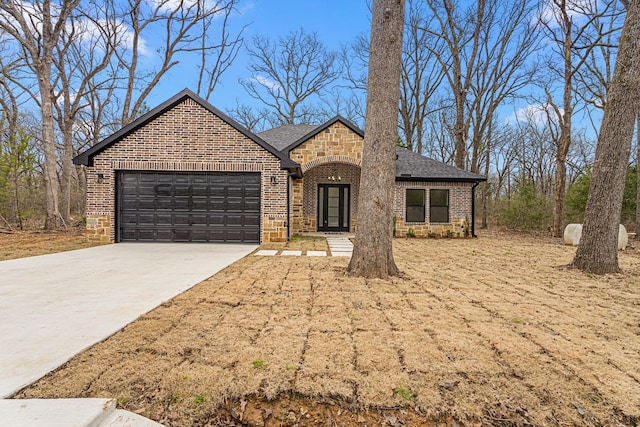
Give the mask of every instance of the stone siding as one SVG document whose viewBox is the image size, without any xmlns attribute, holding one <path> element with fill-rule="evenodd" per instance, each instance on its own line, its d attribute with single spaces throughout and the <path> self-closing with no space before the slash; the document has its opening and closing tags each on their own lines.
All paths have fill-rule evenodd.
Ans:
<svg viewBox="0 0 640 427">
<path fill-rule="evenodd" d="M 291 151 L 290 158 L 300 164 L 304 175 L 303 178 L 294 180 L 292 184 L 291 201 L 291 234 L 317 231 L 317 198 L 318 184 L 350 184 L 351 232 L 355 230 L 360 179 L 360 168 L 362 159 L 363 139 L 357 134 L 340 122 L 335 123 Z M 327 178 L 333 175 L 342 179 L 336 182 Z"/>
<path fill-rule="evenodd" d="M 193 100 L 187 99 L 144 125 L 94 157 L 94 165 L 88 168 L 87 215 L 87 235 L 92 240 L 112 242 L 116 239 L 115 221 L 116 211 L 116 176 L 118 171 L 158 171 L 175 172 L 179 171 L 228 172 L 261 172 L 261 242 L 285 241 L 287 237 L 287 171 L 281 170 L 279 159 Z M 271 177 L 275 177 L 275 184 L 271 183 Z"/>
</svg>

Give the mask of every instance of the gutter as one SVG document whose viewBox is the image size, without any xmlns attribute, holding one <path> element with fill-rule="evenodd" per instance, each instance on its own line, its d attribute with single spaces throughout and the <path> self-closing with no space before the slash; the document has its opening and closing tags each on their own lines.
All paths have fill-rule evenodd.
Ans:
<svg viewBox="0 0 640 427">
<path fill-rule="evenodd" d="M 471 196 L 472 196 L 471 215 L 471 235 L 474 239 L 478 237 L 475 233 L 475 191 L 476 187 L 480 184 L 480 181 L 476 181 L 472 187 Z"/>
</svg>

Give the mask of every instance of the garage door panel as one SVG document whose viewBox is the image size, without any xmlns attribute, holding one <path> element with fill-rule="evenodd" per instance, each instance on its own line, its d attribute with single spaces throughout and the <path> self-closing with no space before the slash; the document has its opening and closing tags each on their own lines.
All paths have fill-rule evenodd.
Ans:
<svg viewBox="0 0 640 427">
<path fill-rule="evenodd" d="M 243 210 L 243 206 L 244 204 L 242 199 L 240 198 L 235 198 L 231 199 L 231 198 L 226 200 L 226 209 L 224 209 L 228 212 L 242 212 Z"/>
<path fill-rule="evenodd" d="M 260 204 L 259 200 L 244 199 L 244 211 L 248 211 L 251 212 L 255 211 L 259 211 Z"/>
<path fill-rule="evenodd" d="M 227 218 L 226 225 L 231 226 L 239 226 L 243 225 L 244 221 L 243 220 L 243 215 L 240 215 L 228 214 L 226 218 Z"/>
<path fill-rule="evenodd" d="M 208 208 L 209 204 L 207 198 L 198 197 L 198 198 L 194 197 L 190 200 L 192 201 L 191 210 L 191 211 L 196 212 L 204 212 L 208 211 Z"/>
<path fill-rule="evenodd" d="M 205 183 L 204 185 L 196 185 L 192 187 L 191 192 L 191 196 L 196 197 L 201 197 L 206 198 L 209 194 L 209 189 L 208 184 Z"/>
<path fill-rule="evenodd" d="M 209 224 L 212 225 L 219 225 L 224 226 L 225 224 L 225 215 L 221 213 L 214 213 L 209 215 L 208 216 Z"/>
<path fill-rule="evenodd" d="M 191 196 L 191 186 L 187 184 L 184 185 L 182 184 L 180 185 L 176 185 L 172 188 L 174 188 L 174 196 L 178 197 L 182 196 L 186 196 L 187 197 Z"/>
<path fill-rule="evenodd" d="M 187 212 L 191 210 L 191 207 L 189 198 L 174 198 L 173 201 L 173 209 L 174 211 Z"/>
<path fill-rule="evenodd" d="M 241 198 L 245 196 L 244 188 L 243 187 L 235 186 L 231 186 L 227 187 L 227 192 L 226 197 L 228 197 Z"/>
<path fill-rule="evenodd" d="M 173 221 L 173 216 L 169 213 L 159 213 L 155 215 L 155 225 L 163 225 L 168 226 L 172 225 Z"/>
<path fill-rule="evenodd" d="M 208 186 L 208 192 L 210 197 L 221 198 L 227 197 L 226 196 L 226 192 L 225 188 L 224 183 L 219 185 L 221 185 L 221 187 L 217 187 L 212 184 Z"/>
<path fill-rule="evenodd" d="M 245 225 L 249 225 L 258 226 L 258 230 L 260 223 L 260 219 L 259 215 L 244 215 L 244 220 L 243 224 Z"/>
<path fill-rule="evenodd" d="M 260 173 L 173 173 L 123 172 L 119 174 L 118 201 L 119 240 L 124 241 L 224 242 L 259 242 L 260 232 Z"/>
<path fill-rule="evenodd" d="M 196 226 L 205 226 L 209 225 L 209 216 L 205 214 L 192 214 L 191 217 L 191 225 Z"/>
<path fill-rule="evenodd" d="M 260 189 L 259 187 L 257 188 L 245 188 L 244 197 L 247 198 L 258 198 L 259 200 L 260 194 Z"/>
</svg>

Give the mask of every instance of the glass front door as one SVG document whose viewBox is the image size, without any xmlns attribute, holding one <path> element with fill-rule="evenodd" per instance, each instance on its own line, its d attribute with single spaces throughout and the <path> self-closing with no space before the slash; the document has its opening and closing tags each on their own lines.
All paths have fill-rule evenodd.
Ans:
<svg viewBox="0 0 640 427">
<path fill-rule="evenodd" d="M 318 188 L 318 231 L 349 231 L 350 211 L 349 213 L 350 199 L 350 186 L 347 184 L 321 184 Z"/>
</svg>

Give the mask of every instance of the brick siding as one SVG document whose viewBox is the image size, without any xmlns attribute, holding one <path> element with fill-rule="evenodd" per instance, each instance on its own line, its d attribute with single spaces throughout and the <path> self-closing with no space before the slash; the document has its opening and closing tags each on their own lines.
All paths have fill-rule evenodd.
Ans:
<svg viewBox="0 0 640 427">
<path fill-rule="evenodd" d="M 439 182 L 397 181 L 395 190 L 394 205 L 395 228 L 397 237 L 405 237 L 411 228 L 417 237 L 426 237 L 431 235 L 444 236 L 449 230 L 456 237 L 464 237 L 465 227 L 472 226 L 466 222 L 472 221 L 472 182 Z M 449 223 L 430 223 L 430 203 L 430 189 L 449 189 Z M 406 189 L 425 189 L 425 220 L 420 222 L 406 222 Z"/>
<path fill-rule="evenodd" d="M 92 240 L 114 242 L 116 234 L 115 225 L 116 171 L 156 171 L 261 172 L 261 242 L 282 241 L 287 240 L 287 228 L 286 201 L 288 173 L 280 168 L 280 160 L 276 157 L 193 100 L 187 99 L 133 132 L 95 156 L 94 166 L 88 168 L 87 215 L 87 235 Z M 271 177 L 275 177 L 276 183 L 271 184 Z M 96 177 L 102 173 L 102 180 Z"/>
</svg>

